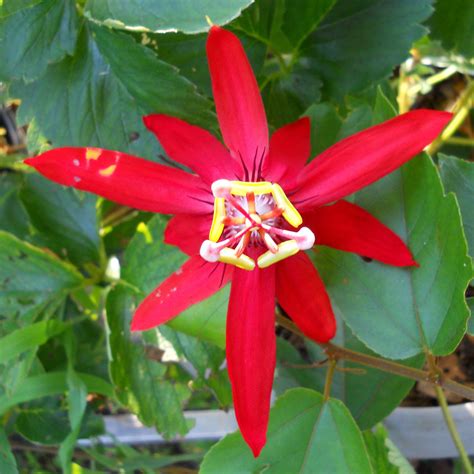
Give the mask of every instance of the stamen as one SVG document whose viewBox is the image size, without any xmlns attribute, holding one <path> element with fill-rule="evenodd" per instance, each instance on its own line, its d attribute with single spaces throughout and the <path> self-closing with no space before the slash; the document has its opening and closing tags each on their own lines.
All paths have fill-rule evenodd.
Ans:
<svg viewBox="0 0 474 474">
<path fill-rule="evenodd" d="M 261 215 L 260 216 L 261 220 L 263 221 L 281 216 L 283 212 L 283 209 L 276 207 L 275 208 L 268 212 Z"/>
<path fill-rule="evenodd" d="M 296 241 L 294 240 L 290 240 L 283 242 L 278 245 L 278 251 L 275 253 L 268 251 L 263 254 L 258 258 L 257 263 L 258 267 L 262 269 L 289 257 L 296 254 L 300 250 Z"/>
<path fill-rule="evenodd" d="M 296 241 L 298 245 L 300 250 L 307 250 L 313 247 L 315 241 L 315 237 L 313 232 L 307 227 L 303 227 L 296 232 L 287 230 L 285 229 L 281 229 L 264 224 L 262 224 L 262 229 L 272 234 L 278 235 L 282 237 Z"/>
<path fill-rule="evenodd" d="M 249 192 L 246 194 L 247 204 L 248 210 L 251 215 L 256 213 L 255 200 L 255 195 L 253 192 Z"/>
<path fill-rule="evenodd" d="M 272 238 L 264 229 L 260 228 L 258 232 L 270 252 L 274 253 L 278 252 L 278 246 L 274 240 Z"/>
<path fill-rule="evenodd" d="M 283 216 L 287 222 L 291 225 L 296 228 L 300 226 L 303 221 L 301 216 L 286 196 L 284 192 L 281 187 L 277 184 L 273 184 L 272 189 L 272 193 L 276 203 L 277 207 L 284 209 Z"/>
<path fill-rule="evenodd" d="M 225 248 L 220 252 L 219 261 L 221 262 L 231 264 L 237 266 L 237 267 L 245 270 L 252 271 L 255 267 L 255 262 L 251 258 L 246 255 L 237 256 L 235 250 L 230 248 Z"/>
<path fill-rule="evenodd" d="M 225 199 L 216 197 L 214 201 L 214 210 L 213 219 L 209 234 L 209 239 L 214 242 L 217 242 L 221 236 L 225 225 L 223 221 L 226 218 Z"/>
<path fill-rule="evenodd" d="M 250 241 L 251 232 L 249 231 L 250 232 L 246 232 L 239 242 L 236 248 L 235 247 L 236 256 L 239 257 L 242 255 Z"/>
</svg>

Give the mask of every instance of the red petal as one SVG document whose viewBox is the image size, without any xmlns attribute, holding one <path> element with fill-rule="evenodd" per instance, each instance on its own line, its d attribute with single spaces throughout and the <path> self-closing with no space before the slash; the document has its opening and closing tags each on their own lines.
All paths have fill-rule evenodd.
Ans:
<svg viewBox="0 0 474 474">
<path fill-rule="evenodd" d="M 152 212 L 167 213 L 201 213 L 212 212 L 213 198 L 200 178 L 180 170 L 161 165 L 123 153 L 95 148 L 59 148 L 47 152 L 36 157 L 27 159 L 25 163 L 33 167 L 47 178 L 58 183 L 94 193 L 121 204 Z"/>
<path fill-rule="evenodd" d="M 211 134 L 205 130 L 187 123 L 177 118 L 164 115 L 151 115 L 144 117 L 145 126 L 154 133 L 170 158 L 187 166 L 201 176 L 208 184 L 220 178 L 235 179 L 235 162 L 231 158 L 226 148 Z"/>
<path fill-rule="evenodd" d="M 236 417 L 243 437 L 252 450 L 256 458 L 265 444 L 276 355 L 276 342 L 274 320 L 275 296 L 275 270 L 273 266 L 263 270 L 256 269 L 250 272 L 236 269 L 233 278 L 227 320 L 226 350 L 229 375 L 231 380 Z"/>
<path fill-rule="evenodd" d="M 192 305 L 209 297 L 226 284 L 231 279 L 232 268 L 221 263 L 213 264 L 204 261 L 199 255 L 191 258 L 179 269 L 160 284 L 140 305 L 134 314 L 131 326 L 132 331 L 146 330 L 168 321 Z"/>
<path fill-rule="evenodd" d="M 183 252 L 189 255 L 198 255 L 203 241 L 209 238 L 209 232 L 212 222 L 213 215 L 188 215 L 180 214 L 175 216 L 169 221 L 164 234 L 164 239 L 167 244 L 178 246 Z"/>
<path fill-rule="evenodd" d="M 207 53 L 216 108 L 222 134 L 225 142 L 234 157 L 240 160 L 240 154 L 249 172 L 256 171 L 261 160 L 268 151 L 268 130 L 265 112 L 257 83 L 243 48 L 238 38 L 233 34 L 214 25 L 210 30 L 207 42 Z"/>
<path fill-rule="evenodd" d="M 371 258 L 393 266 L 412 266 L 417 264 L 408 248 L 397 235 L 373 216 L 362 208 L 346 201 L 340 201 L 333 205 L 321 207 L 304 214 L 304 223 L 315 233 L 317 245 L 324 245 L 344 251 L 356 253 L 362 256 Z"/>
<path fill-rule="evenodd" d="M 277 130 L 271 137 L 269 154 L 264 167 L 263 176 L 270 181 L 277 182 L 285 188 L 291 187 L 295 179 L 303 168 L 310 155 L 311 150 L 310 127 L 310 121 L 308 117 L 304 117 Z"/>
<path fill-rule="evenodd" d="M 318 342 L 327 342 L 336 335 L 336 322 L 331 303 L 319 274 L 306 253 L 300 252 L 293 257 L 279 262 L 277 266 L 277 298 L 279 303 L 285 311 L 303 332 L 308 337 Z"/>
<path fill-rule="evenodd" d="M 420 109 L 409 112 L 353 135 L 335 144 L 313 160 L 302 172 L 298 178 L 302 189 L 293 197 L 292 202 L 297 205 L 299 210 L 304 210 L 332 202 L 350 194 L 366 186 L 388 174 L 419 153 L 440 133 L 452 117 L 451 113 Z"/>
</svg>

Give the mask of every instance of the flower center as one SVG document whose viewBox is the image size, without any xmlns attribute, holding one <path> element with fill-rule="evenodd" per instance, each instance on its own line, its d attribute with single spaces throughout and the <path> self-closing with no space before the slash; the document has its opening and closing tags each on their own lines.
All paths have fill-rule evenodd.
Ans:
<svg viewBox="0 0 474 474">
<path fill-rule="evenodd" d="M 265 268 L 295 254 L 299 251 L 311 248 L 314 244 L 315 236 L 309 228 L 303 227 L 296 231 L 290 229 L 299 227 L 302 223 L 301 215 L 294 207 L 278 184 L 267 182 L 251 182 L 231 181 L 222 179 L 215 181 L 212 185 L 212 190 L 214 197 L 214 211 L 213 220 L 209 234 L 209 240 L 205 240 L 201 245 L 200 254 L 205 261 L 228 263 L 249 271 L 254 269 L 256 263 L 259 268 Z M 263 248 L 267 250 L 259 256 L 256 262 L 243 252 L 250 246 Z"/>
</svg>

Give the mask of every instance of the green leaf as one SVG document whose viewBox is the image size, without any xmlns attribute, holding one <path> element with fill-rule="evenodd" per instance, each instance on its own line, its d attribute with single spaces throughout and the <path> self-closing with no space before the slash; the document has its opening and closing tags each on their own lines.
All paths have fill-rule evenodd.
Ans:
<svg viewBox="0 0 474 474">
<path fill-rule="evenodd" d="M 4 428 L 0 425 L 0 472 L 3 474 L 18 474 L 18 470 L 15 458 L 10 448 L 8 440 Z"/>
<path fill-rule="evenodd" d="M 387 431 L 381 423 L 373 431 L 367 431 L 363 433 L 364 439 L 369 455 L 372 466 L 374 470 L 377 474 L 415 474 L 415 471 L 407 459 L 403 456 L 395 445 L 389 439 Z"/>
<path fill-rule="evenodd" d="M 15 430 L 23 437 L 31 442 L 46 445 L 57 445 L 64 441 L 70 432 L 70 427 L 67 410 L 61 396 L 53 396 L 44 398 L 23 404 L 17 408 L 18 414 L 15 421 Z M 94 436 L 98 436 L 104 433 L 104 429 L 102 415 L 92 413 L 92 411 L 88 411 L 86 414 L 80 436 L 84 438 Z M 54 429 L 50 428 L 54 425 Z"/>
<path fill-rule="evenodd" d="M 314 34 L 302 45 L 301 59 L 312 63 L 313 68 L 324 81 L 323 92 L 329 97 L 340 98 L 349 92 L 360 91 L 372 83 L 390 75 L 393 68 L 405 59 L 413 42 L 422 36 L 426 30 L 418 24 L 431 14 L 431 0 L 419 0 L 415 2 L 411 0 L 340 0 L 332 9 L 319 26 Z"/>
<path fill-rule="evenodd" d="M 167 438 L 171 437 L 177 434 L 183 435 L 188 431 L 189 426 L 182 412 L 183 404 L 190 395 L 189 390 L 184 384 L 174 383 L 166 378 L 167 366 L 148 357 L 144 345 L 133 341 L 129 328 L 135 300 L 133 293 L 124 286 L 119 285 L 109 293 L 107 300 L 107 319 L 109 330 L 109 346 L 111 354 L 110 372 L 119 401 L 139 416 L 143 423 L 147 425 L 152 425 Z M 150 331 L 146 334 L 148 342 L 156 336 L 156 332 Z"/>
<path fill-rule="evenodd" d="M 315 260 L 328 289 L 335 309 L 363 343 L 376 352 L 389 358 L 404 359 L 429 349 L 435 356 L 453 352 L 464 333 L 468 314 L 464 299 L 464 291 L 472 274 L 471 262 L 468 256 L 457 204 L 453 195 L 445 195 L 435 166 L 427 156 L 420 156 L 393 173 L 356 194 L 354 202 L 364 208 L 387 225 L 407 243 L 421 267 L 408 269 L 391 267 L 374 261 L 369 263 L 357 256 L 322 247 L 316 253 Z M 391 107 L 380 94 L 374 114 L 375 121 L 390 117 Z"/>
<path fill-rule="evenodd" d="M 266 445 L 258 458 L 254 458 L 250 450 L 238 432 L 227 436 L 213 447 L 205 457 L 200 470 L 201 474 L 230 473 L 250 474 L 264 472 L 269 474 L 306 473 L 317 474 L 336 473 L 373 473 L 361 433 L 346 407 L 339 400 L 331 399 L 325 401 L 321 394 L 307 389 L 300 388 L 289 391 L 278 399 L 271 412 Z"/>
<path fill-rule="evenodd" d="M 18 191 L 20 187 L 21 179 L 17 174 L 10 173 L 0 174 L 0 229 L 11 233 L 20 238 L 24 238 L 28 236 L 29 232 L 29 227 L 28 216 L 25 211 L 19 198 Z"/>
<path fill-rule="evenodd" d="M 140 155 L 154 160 L 162 151 L 155 138 L 143 125 L 141 115 L 152 112 L 165 113 L 206 126 L 215 119 L 209 110 L 210 102 L 197 93 L 193 84 L 180 76 L 175 68 L 159 60 L 150 49 L 138 44 L 131 37 L 86 24 L 81 30 L 74 56 L 68 57 L 56 64 L 50 65 L 42 77 L 31 83 L 14 83 L 11 94 L 22 99 L 18 120 L 21 124 L 30 122 L 30 128 L 37 138 L 33 140 L 29 132 L 29 149 L 35 152 L 42 148 L 47 139 L 53 147 L 68 146 L 96 146 Z M 129 73 L 133 65 L 133 76 Z"/>
<path fill-rule="evenodd" d="M 74 267 L 61 261 L 50 254 L 25 242 L 19 240 L 10 234 L 0 231 L 0 316 L 9 320 L 26 322 L 25 315 L 37 314 L 37 311 L 43 309 L 48 303 L 62 299 L 66 292 L 78 286 L 83 279 Z"/>
<path fill-rule="evenodd" d="M 339 366 L 348 370 L 335 372 L 331 392 L 332 396 L 344 402 L 361 429 L 368 429 L 381 421 L 393 411 L 408 393 L 414 384 L 411 380 L 382 371 L 346 361 L 340 361 Z M 278 356 L 279 364 L 274 387 L 278 394 L 289 388 L 301 386 L 320 391 L 324 391 L 326 368 L 294 368 L 290 364 L 304 365 L 308 364 L 293 346 L 286 341 L 278 340 Z M 339 321 L 337 335 L 333 342 L 348 349 L 370 355 L 376 355 L 356 338 L 348 327 L 343 322 Z M 307 339 L 306 346 L 312 361 L 322 361 L 327 357 L 321 348 Z M 401 362 L 409 367 L 422 367 L 424 356 L 418 356 Z"/>
<path fill-rule="evenodd" d="M 472 203 L 474 192 L 474 163 L 469 162 L 455 157 L 439 154 L 440 173 L 446 192 L 455 192 L 461 212 L 463 222 L 464 230 L 471 256 L 474 256 L 474 210 Z"/>
<path fill-rule="evenodd" d="M 40 234 L 36 236 L 35 241 L 49 247 L 57 253 L 78 264 L 89 262 L 98 263 L 100 259 L 100 253 L 101 241 L 99 235 L 99 226 L 96 208 L 97 198 L 89 193 L 82 193 L 70 188 L 61 187 L 39 175 L 31 174 L 26 179 L 25 184 L 21 192 L 21 198 L 29 214 L 32 223 Z"/>
<path fill-rule="evenodd" d="M 474 336 L 474 296 L 473 298 L 469 298 L 467 299 L 467 303 L 470 313 L 470 317 L 468 320 L 467 332 L 472 336 Z"/>
<path fill-rule="evenodd" d="M 172 344 L 178 355 L 183 356 L 193 365 L 200 377 L 205 377 L 206 370 L 218 371 L 225 358 L 225 353 L 221 348 L 178 331 L 176 331 L 165 325 L 159 328 L 161 334 Z"/>
<path fill-rule="evenodd" d="M 474 56 L 474 38 L 472 33 L 474 30 L 474 5 L 472 1 L 468 0 L 436 0 L 435 5 L 435 11 L 426 24 L 430 27 L 430 36 L 434 39 L 440 40 L 445 48 L 464 55 L 469 58 Z"/>
<path fill-rule="evenodd" d="M 10 80 L 14 78 L 34 78 L 40 76 L 44 71 L 49 63 L 56 62 L 74 51 L 77 34 L 77 20 L 76 9 L 74 0 L 54 0 L 32 1 L 4 0 L 0 7 L 0 29 L 2 33 L 0 37 L 0 80 Z"/>
<path fill-rule="evenodd" d="M 180 252 L 178 248 L 164 244 L 163 235 L 167 222 L 163 216 L 155 216 L 146 224 L 139 225 L 137 232 L 127 248 L 124 257 L 125 261 L 122 272 L 122 278 L 142 291 L 142 296 L 146 296 L 161 282 L 180 266 L 187 258 Z M 168 323 L 173 328 L 177 330 L 215 344 L 221 347 L 225 347 L 225 330 L 226 314 L 229 291 L 229 284 L 211 297 L 197 304 L 192 306 Z"/>
<path fill-rule="evenodd" d="M 61 394 L 67 391 L 68 387 L 67 382 L 67 372 L 52 372 L 33 376 L 24 380 L 21 385 L 12 395 L 0 396 L 0 414 L 4 413 L 11 408 L 19 404 L 40 398 L 53 395 Z M 111 385 L 103 379 L 88 374 L 78 373 L 79 376 L 85 384 L 89 393 L 96 393 L 101 394 L 107 397 L 113 398 L 113 389 Z"/>
<path fill-rule="evenodd" d="M 207 15 L 215 25 L 224 25 L 239 15 L 242 10 L 251 4 L 253 0 L 227 0 L 223 2 L 216 2 L 212 0 L 182 0 L 178 2 L 171 2 L 167 0 L 141 0 L 137 2 L 123 2 L 119 0 L 88 0 L 86 8 L 87 14 L 111 27 L 127 29 L 134 31 L 151 31 L 159 33 L 175 32 L 196 33 L 207 31 L 209 26 L 206 20 Z"/>
<path fill-rule="evenodd" d="M 0 363 L 2 364 L 28 350 L 33 349 L 42 344 L 52 337 L 62 332 L 68 326 L 60 321 L 52 320 L 38 322 L 14 331 L 0 339 Z"/>
</svg>

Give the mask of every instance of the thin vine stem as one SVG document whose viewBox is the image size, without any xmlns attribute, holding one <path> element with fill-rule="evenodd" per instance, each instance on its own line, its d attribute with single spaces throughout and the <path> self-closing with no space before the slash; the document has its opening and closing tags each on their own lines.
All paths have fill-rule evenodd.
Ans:
<svg viewBox="0 0 474 474">
<path fill-rule="evenodd" d="M 329 357 L 338 360 L 346 360 L 404 377 L 414 380 L 427 382 L 435 386 L 439 386 L 469 400 L 474 400 L 474 389 L 465 385 L 459 383 L 444 376 L 443 374 L 434 376 L 432 372 L 406 366 L 393 361 L 361 353 L 330 343 L 319 343 Z M 298 335 L 304 337 L 304 335 L 291 320 L 277 314 L 277 322 L 283 327 Z"/>
<path fill-rule="evenodd" d="M 448 406 L 446 398 L 442 388 L 437 385 L 435 385 L 434 389 L 446 424 L 450 433 L 452 439 L 458 451 L 462 465 L 466 474 L 473 474 L 473 467 L 468 456 Z"/>
<path fill-rule="evenodd" d="M 330 398 L 331 388 L 334 374 L 337 364 L 337 360 L 332 358 L 329 362 L 327 371 L 326 376 L 324 390 L 323 396 L 326 401 Z"/>
</svg>

